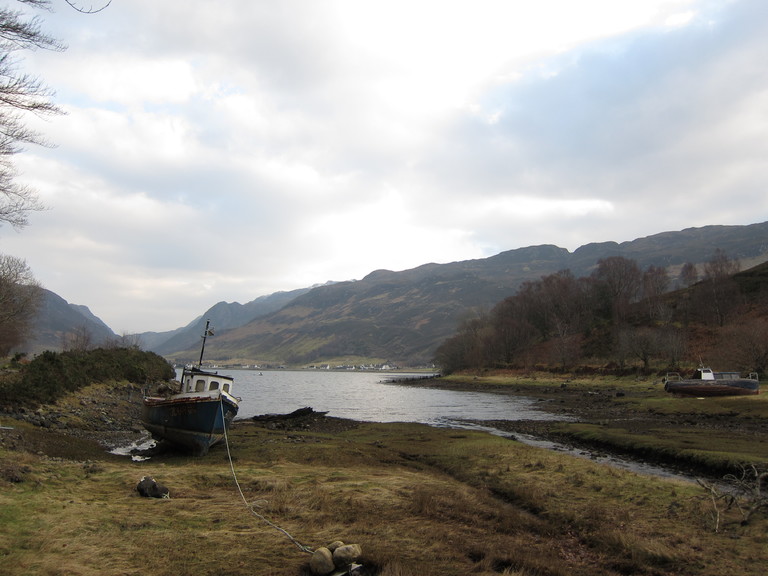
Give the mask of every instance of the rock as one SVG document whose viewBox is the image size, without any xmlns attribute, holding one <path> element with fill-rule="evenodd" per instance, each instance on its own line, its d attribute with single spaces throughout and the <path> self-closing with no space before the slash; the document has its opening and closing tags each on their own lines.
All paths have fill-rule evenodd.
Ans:
<svg viewBox="0 0 768 576">
<path fill-rule="evenodd" d="M 335 568 L 332 554 L 328 548 L 324 547 L 320 547 L 315 550 L 310 560 L 310 569 L 313 575 L 324 576 L 333 572 Z"/>
<path fill-rule="evenodd" d="M 344 542 L 340 541 L 337 540 L 327 545 L 327 547 L 332 553 L 338 548 L 342 546 L 344 546 Z"/>
<path fill-rule="evenodd" d="M 149 476 L 144 476 L 137 485 L 136 489 L 142 497 L 165 498 L 170 498 L 169 493 L 169 489 L 166 487 L 157 483 L 155 479 Z"/>
<path fill-rule="evenodd" d="M 335 549 L 333 553 L 333 562 L 336 567 L 345 567 L 357 561 L 362 555 L 362 550 L 360 545 L 356 544 L 351 544 L 347 545 L 343 545 Z"/>
</svg>

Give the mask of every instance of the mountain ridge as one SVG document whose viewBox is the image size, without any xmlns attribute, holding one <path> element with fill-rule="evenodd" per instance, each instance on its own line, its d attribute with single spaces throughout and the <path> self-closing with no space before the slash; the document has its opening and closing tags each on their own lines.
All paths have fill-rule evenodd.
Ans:
<svg viewBox="0 0 768 576">
<path fill-rule="evenodd" d="M 436 347 L 455 330 L 462 318 L 486 311 L 516 290 L 522 282 L 567 269 L 578 276 L 589 275 L 601 257 L 622 256 L 635 259 L 642 268 L 652 265 L 671 268 L 673 275 L 687 262 L 702 265 L 718 248 L 728 252 L 730 256 L 754 264 L 768 259 L 768 223 L 746 226 L 710 226 L 663 233 L 621 243 L 611 242 L 587 244 L 573 251 L 547 244 L 508 250 L 487 258 L 439 264 L 429 263 L 405 271 L 375 270 L 359 280 L 338 283 L 313 289 L 288 302 L 283 308 L 222 333 L 207 344 L 206 357 L 221 363 L 268 363 L 298 365 L 319 363 L 332 359 L 339 362 L 365 360 L 412 366 L 428 364 Z M 179 361 L 193 357 L 194 349 L 165 352 Z"/>
<path fill-rule="evenodd" d="M 403 271 L 373 270 L 361 279 L 330 283 L 258 297 L 247 304 L 219 302 L 185 326 L 169 332 L 150 332 L 134 335 L 143 347 L 177 362 L 195 361 L 199 354 L 199 342 L 207 319 L 215 327 L 216 335 L 206 344 L 206 358 L 213 362 L 232 364 L 253 364 L 257 363 L 302 365 L 330 361 L 375 361 L 413 366 L 428 363 L 436 347 L 453 333 L 461 320 L 473 314 L 481 314 L 514 292 L 524 282 L 568 268 L 576 276 L 587 276 L 602 257 L 621 256 L 634 259 L 643 268 L 652 265 L 666 267 L 673 280 L 684 263 L 703 264 L 719 249 L 750 266 L 768 260 L 768 222 L 748 225 L 714 225 L 660 233 L 624 242 L 600 242 L 585 244 L 572 252 L 552 244 L 542 244 L 504 251 L 490 257 L 438 264 L 431 262 Z M 93 340 L 117 338 L 105 325 L 88 310 L 69 320 L 81 322 L 89 316 L 99 336 Z M 56 349 L 50 327 L 45 329 L 45 344 Z M 69 310 L 77 310 L 77 306 L 65 303 Z"/>
</svg>

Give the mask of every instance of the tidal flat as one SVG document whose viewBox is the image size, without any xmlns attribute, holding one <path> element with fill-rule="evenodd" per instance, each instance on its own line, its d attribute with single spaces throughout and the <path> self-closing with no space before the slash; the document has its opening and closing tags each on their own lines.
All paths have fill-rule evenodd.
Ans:
<svg viewBox="0 0 768 576">
<path fill-rule="evenodd" d="M 375 424 L 319 416 L 275 426 L 248 420 L 236 421 L 228 436 L 228 445 L 219 445 L 201 459 L 167 450 L 141 462 L 110 454 L 97 444 L 98 431 L 74 436 L 66 430 L 49 430 L 4 418 L 0 432 L 0 572 L 10 575 L 298 575 L 309 573 L 309 554 L 264 519 L 283 529 L 305 548 L 315 548 L 336 540 L 362 545 L 364 573 L 390 576 L 492 574 L 541 575 L 680 575 L 763 574 L 768 558 L 768 521 L 762 508 L 745 518 L 746 499 L 733 499 L 692 482 L 641 475 L 483 432 L 437 428 L 416 424 Z M 463 381 L 446 379 L 428 385 L 471 386 L 536 396 L 544 409 L 561 412 L 568 420 L 545 423 L 541 432 L 596 442 L 657 444 L 677 430 L 658 453 L 697 455 L 702 462 L 716 462 L 707 478 L 717 477 L 724 462 L 765 464 L 766 396 L 746 400 L 683 404 L 662 394 L 654 383 L 562 380 L 518 382 L 507 375 Z M 152 476 L 170 489 L 170 499 L 141 498 L 135 488 L 142 476 Z M 735 432 L 747 439 L 731 452 L 727 438 Z"/>
</svg>

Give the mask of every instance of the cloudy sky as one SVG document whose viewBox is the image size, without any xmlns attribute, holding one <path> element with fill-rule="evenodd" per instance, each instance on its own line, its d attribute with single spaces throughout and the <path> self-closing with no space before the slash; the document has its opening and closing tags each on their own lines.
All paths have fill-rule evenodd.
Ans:
<svg viewBox="0 0 768 576">
<path fill-rule="evenodd" d="M 712 224 L 749 224 L 768 220 L 768 4 L 763 0 L 434 0 L 225 0 L 115 0 L 101 13 L 85 16 L 54 0 L 52 13 L 40 12 L 44 30 L 67 43 L 67 51 L 26 53 L 20 65 L 50 86 L 66 115 L 29 122 L 57 147 L 28 149 L 16 159 L 24 181 L 35 187 L 48 210 L 33 214 L 26 229 L 0 228 L 0 251 L 24 258 L 42 284 L 70 302 L 86 305 L 119 334 L 181 327 L 220 300 L 246 302 L 264 294 L 326 282 L 361 278 L 375 269 L 405 270 L 419 265 L 487 257 L 506 250 L 547 243 L 573 250 L 591 241 L 625 241 L 665 231 Z"/>
</svg>

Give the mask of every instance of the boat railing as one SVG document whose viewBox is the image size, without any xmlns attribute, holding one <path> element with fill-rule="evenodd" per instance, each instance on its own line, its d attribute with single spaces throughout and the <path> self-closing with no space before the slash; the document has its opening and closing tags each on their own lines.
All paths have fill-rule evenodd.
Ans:
<svg viewBox="0 0 768 576">
<path fill-rule="evenodd" d="M 674 381 L 678 381 L 682 380 L 682 379 L 679 373 L 675 372 L 667 372 L 666 376 L 664 378 L 664 382 Z"/>
</svg>

